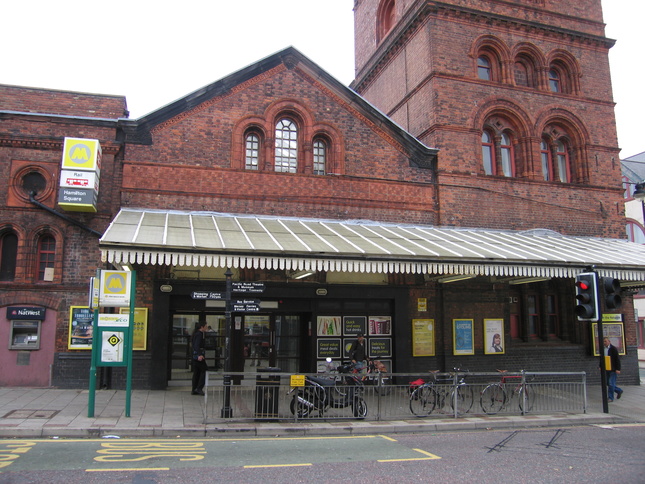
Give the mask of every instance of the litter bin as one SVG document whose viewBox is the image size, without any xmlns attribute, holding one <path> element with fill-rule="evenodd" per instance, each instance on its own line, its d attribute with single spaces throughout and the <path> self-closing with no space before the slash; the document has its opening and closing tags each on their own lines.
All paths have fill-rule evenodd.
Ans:
<svg viewBox="0 0 645 484">
<path fill-rule="evenodd" d="M 280 375 L 275 373 L 281 373 L 281 368 L 267 367 L 269 368 L 257 368 L 258 374 L 256 378 L 256 396 L 255 419 L 278 419 L 278 405 L 279 397 Z"/>
</svg>

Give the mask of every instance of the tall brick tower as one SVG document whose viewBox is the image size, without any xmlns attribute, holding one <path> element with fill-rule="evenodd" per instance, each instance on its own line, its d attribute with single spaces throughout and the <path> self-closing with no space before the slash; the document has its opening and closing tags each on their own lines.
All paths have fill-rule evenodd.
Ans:
<svg viewBox="0 0 645 484">
<path fill-rule="evenodd" d="M 525 230 L 546 228 L 565 234 L 625 238 L 619 159 L 608 57 L 613 41 L 605 37 L 600 0 L 557 1 L 553 0 L 355 0 L 355 34 L 356 78 L 352 87 L 421 141 L 440 150 L 437 165 L 437 211 L 441 225 Z"/>
</svg>

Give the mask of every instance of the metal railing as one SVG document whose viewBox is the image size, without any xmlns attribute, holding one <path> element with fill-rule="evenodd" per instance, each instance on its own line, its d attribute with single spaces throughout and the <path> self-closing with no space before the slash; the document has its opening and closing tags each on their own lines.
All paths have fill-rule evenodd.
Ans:
<svg viewBox="0 0 645 484">
<path fill-rule="evenodd" d="M 304 374 L 308 378 L 326 378 L 329 384 L 314 388 L 308 383 L 305 387 L 294 390 L 290 385 L 291 373 L 230 373 L 231 381 L 228 399 L 229 409 L 224 412 L 225 390 L 223 374 L 216 372 L 208 372 L 204 401 L 204 423 L 216 423 L 225 420 L 275 420 L 285 421 L 353 419 L 362 418 L 366 420 L 407 420 L 421 418 L 439 418 L 493 415 L 516 415 L 558 413 L 587 413 L 586 372 L 509 372 L 505 373 L 452 371 L 447 373 L 403 373 L 360 375 L 364 384 L 359 389 L 354 385 L 346 385 L 339 374 Z M 363 403 L 368 411 L 363 418 Z M 502 388 L 488 390 L 490 386 Z"/>
</svg>

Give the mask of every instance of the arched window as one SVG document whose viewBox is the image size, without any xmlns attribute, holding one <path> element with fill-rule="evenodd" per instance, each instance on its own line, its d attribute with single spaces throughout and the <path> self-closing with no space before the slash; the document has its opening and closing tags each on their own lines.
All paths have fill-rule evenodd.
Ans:
<svg viewBox="0 0 645 484">
<path fill-rule="evenodd" d="M 322 175 L 326 174 L 327 154 L 327 144 L 321 139 L 315 139 L 313 146 L 313 173 L 316 175 Z"/>
<path fill-rule="evenodd" d="M 297 171 L 298 139 L 297 127 L 294 121 L 288 118 L 284 118 L 277 122 L 275 133 L 275 172 L 285 172 L 294 173 Z"/>
<path fill-rule="evenodd" d="M 491 135 L 487 130 L 482 133 L 482 157 L 483 161 L 484 171 L 486 175 L 495 175 L 495 167 L 496 163 L 495 158 L 495 151 L 494 146 L 493 139 Z"/>
<path fill-rule="evenodd" d="M 502 172 L 504 176 L 509 177 L 514 176 L 514 161 L 512 141 L 510 135 L 507 133 L 502 133 L 500 140 L 500 147 L 502 167 Z"/>
<path fill-rule="evenodd" d="M 15 233 L 11 232 L 6 232 L 0 236 L 0 281 L 13 281 L 15 277 L 17 255 L 18 239 Z"/>
<path fill-rule="evenodd" d="M 545 139 L 541 141 L 540 151 L 542 170 L 543 177 L 545 181 L 551 181 L 553 178 L 553 167 L 552 156 L 551 151 L 549 145 Z"/>
<path fill-rule="evenodd" d="M 548 73 L 548 80 L 549 88 L 551 92 L 562 92 L 562 88 L 561 83 L 560 76 L 559 72 L 555 69 L 551 68 Z"/>
<path fill-rule="evenodd" d="M 628 219 L 626 227 L 627 235 L 628 240 L 640 244 L 645 244 L 645 234 L 643 226 L 636 221 L 632 219 Z"/>
<path fill-rule="evenodd" d="M 395 23 L 396 13 L 396 8 L 395 0 L 383 0 L 379 7 L 377 18 L 377 41 L 380 43 L 393 27 Z"/>
<path fill-rule="evenodd" d="M 492 80 L 492 69 L 490 59 L 486 56 L 479 56 L 477 60 L 477 67 L 478 75 L 479 79 L 486 80 Z"/>
<path fill-rule="evenodd" d="M 568 149 L 567 145 L 561 140 L 556 141 L 556 154 L 557 166 L 559 181 L 567 183 L 571 180 L 569 175 L 570 171 Z"/>
<path fill-rule="evenodd" d="M 245 144 L 245 169 L 250 170 L 259 170 L 260 145 L 260 138 L 257 133 L 251 132 L 246 135 Z"/>
<path fill-rule="evenodd" d="M 54 269 L 55 260 L 56 240 L 50 235 L 43 235 L 38 242 L 38 255 L 37 280 L 40 281 L 51 280 L 46 277 L 46 269 L 50 268 Z"/>
</svg>

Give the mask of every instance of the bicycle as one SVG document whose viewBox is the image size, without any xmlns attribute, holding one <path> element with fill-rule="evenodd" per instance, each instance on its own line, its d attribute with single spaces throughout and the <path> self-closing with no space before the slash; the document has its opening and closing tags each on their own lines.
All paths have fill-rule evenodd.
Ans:
<svg viewBox="0 0 645 484">
<path fill-rule="evenodd" d="M 523 413 L 526 406 L 526 411 L 530 411 L 532 407 L 532 400 L 524 376 L 524 372 L 520 375 L 506 375 L 507 370 L 496 370 L 502 374 L 500 381 L 488 385 L 481 391 L 480 404 L 482 409 L 486 414 L 491 415 L 495 414 L 502 410 L 511 399 L 516 395 L 519 397 L 519 410 Z M 511 379 L 517 380 L 517 383 L 512 389 L 509 396 L 507 390 L 507 385 Z"/>
<path fill-rule="evenodd" d="M 388 376 L 383 376 L 387 374 L 387 369 L 385 365 L 378 360 L 370 360 L 367 366 L 367 372 L 362 381 L 366 384 L 374 385 L 376 393 L 383 396 L 391 394 L 392 388 L 392 378 Z"/>
<path fill-rule="evenodd" d="M 437 378 L 438 370 L 430 372 L 432 376 L 433 380 L 429 382 L 424 382 L 413 390 L 410 396 L 410 411 L 415 415 L 419 417 L 424 417 L 429 415 L 437 408 L 441 409 L 445 406 L 446 398 L 449 398 L 451 407 L 454 413 L 456 401 L 456 410 L 458 414 L 462 414 L 466 413 L 471 409 L 474 399 L 474 393 L 472 387 L 465 382 L 465 376 L 461 376 L 457 382 L 456 379 L 459 374 L 459 369 L 455 368 L 454 373 L 442 378 Z"/>
</svg>

